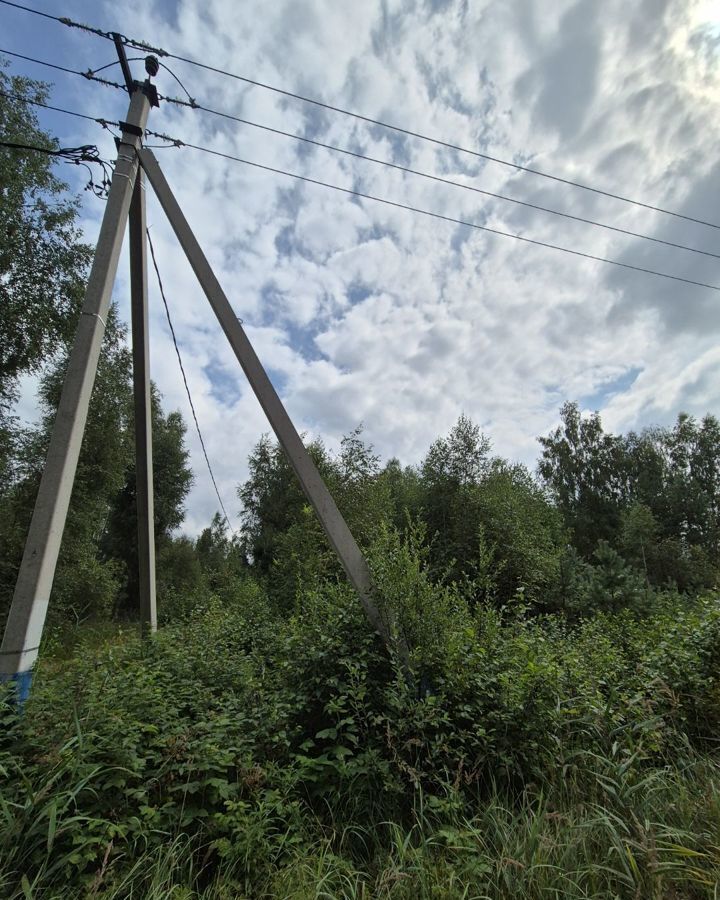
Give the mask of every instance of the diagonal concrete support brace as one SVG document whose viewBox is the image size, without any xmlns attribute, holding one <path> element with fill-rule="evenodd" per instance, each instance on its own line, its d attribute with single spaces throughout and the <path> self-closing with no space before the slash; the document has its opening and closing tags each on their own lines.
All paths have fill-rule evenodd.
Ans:
<svg viewBox="0 0 720 900">
<path fill-rule="evenodd" d="M 139 153 L 141 164 L 146 174 L 242 368 L 295 472 L 305 493 L 315 510 L 328 538 L 359 597 L 369 622 L 390 647 L 389 624 L 384 620 L 374 601 L 371 576 L 365 559 L 307 451 L 187 222 L 152 152 L 144 148 Z"/>
</svg>

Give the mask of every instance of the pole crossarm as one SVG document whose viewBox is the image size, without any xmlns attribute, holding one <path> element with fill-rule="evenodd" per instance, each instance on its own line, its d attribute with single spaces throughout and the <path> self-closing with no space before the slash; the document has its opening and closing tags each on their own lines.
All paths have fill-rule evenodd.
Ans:
<svg viewBox="0 0 720 900">
<path fill-rule="evenodd" d="M 0 651 L 0 678 L 16 680 L 19 698 L 23 702 L 28 693 L 41 639 L 75 476 L 117 268 L 138 168 L 137 153 L 150 108 L 150 101 L 142 90 L 136 90 L 131 97 L 127 119 L 119 145 L 117 160 L 82 309 L 69 359 L 62 391 L 17 581 Z"/>
<path fill-rule="evenodd" d="M 153 152 L 142 148 L 139 152 L 140 162 L 156 195 L 243 370 L 297 476 L 303 490 L 315 510 L 327 536 L 360 600 L 368 620 L 389 647 L 390 643 L 389 628 L 374 600 L 371 573 L 363 555 L 305 447 L 227 298 L 170 188 Z"/>
</svg>

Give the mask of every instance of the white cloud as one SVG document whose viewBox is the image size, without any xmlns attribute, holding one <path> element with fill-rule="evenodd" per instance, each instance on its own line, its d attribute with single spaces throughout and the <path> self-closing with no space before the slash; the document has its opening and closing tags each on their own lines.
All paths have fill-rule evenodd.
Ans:
<svg viewBox="0 0 720 900">
<path fill-rule="evenodd" d="M 720 322 L 720 298 L 708 291 L 492 236 L 184 149 L 158 151 L 158 157 L 227 294 L 278 386 L 299 430 L 322 435 L 331 446 L 361 419 L 381 454 L 412 462 L 463 412 L 477 419 L 501 453 L 532 464 L 537 455 L 536 437 L 551 428 L 564 398 L 599 407 L 611 428 L 627 429 L 673 418 L 681 410 L 718 412 L 718 356 L 711 333 Z M 107 2 L 82 15 L 191 57 L 496 156 L 704 219 L 716 219 L 720 174 L 717 164 L 718 20 L 703 0 L 652 0 L 629 6 L 622 0 L 572 0 L 542 5 L 525 0 L 484 0 L 476 3 L 409 0 L 344 4 L 305 0 L 283 3 L 180 0 L 171 6 L 134 3 L 121 10 Z M 150 128 L 233 155 L 491 227 L 701 281 L 720 283 L 718 262 L 442 185 L 165 103 L 151 114 Z M 715 231 L 380 129 L 167 59 L 197 101 L 252 120 L 494 191 L 668 240 L 715 250 Z M 247 453 L 267 425 L 158 207 L 150 203 L 150 221 L 208 448 L 229 509 L 237 510 L 234 487 L 244 476 Z M 153 287 L 153 373 L 169 405 L 190 416 Z M 197 479 L 189 503 L 188 531 L 201 529 L 217 507 L 192 428 L 187 432 Z M 118 96 L 79 87 L 91 115 L 122 116 Z M 73 35 L 52 54 L 61 63 L 87 44 Z M 180 88 L 161 70 L 159 89 L 172 95 Z M 87 205 L 89 237 L 97 228 L 97 206 Z M 218 371 L 233 390 L 220 392 L 211 380 Z"/>
</svg>

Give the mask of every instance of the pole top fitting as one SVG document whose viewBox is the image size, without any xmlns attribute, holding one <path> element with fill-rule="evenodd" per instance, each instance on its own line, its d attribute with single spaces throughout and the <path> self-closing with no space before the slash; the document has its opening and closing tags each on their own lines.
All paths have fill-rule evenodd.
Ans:
<svg viewBox="0 0 720 900">
<path fill-rule="evenodd" d="M 145 57 L 145 68 L 148 76 L 153 77 L 157 76 L 159 69 L 159 61 L 157 57 L 153 55 L 149 55 Z"/>
</svg>

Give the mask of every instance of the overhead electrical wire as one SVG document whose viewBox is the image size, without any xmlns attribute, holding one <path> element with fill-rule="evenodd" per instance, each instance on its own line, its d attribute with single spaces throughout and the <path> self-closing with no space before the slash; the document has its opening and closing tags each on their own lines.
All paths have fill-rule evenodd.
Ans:
<svg viewBox="0 0 720 900">
<path fill-rule="evenodd" d="M 82 71 L 73 69 L 44 60 L 39 59 L 2 48 L 0 48 L 1 53 L 33 63 L 78 76 L 116 89 L 128 90 L 124 85 L 96 76 L 93 70 Z M 103 66 L 102 70 L 108 66 Z"/>
<path fill-rule="evenodd" d="M 256 122 L 199 104 L 191 97 L 190 102 L 171 98 L 163 97 L 165 101 L 198 110 L 270 133 L 409 174 L 520 206 L 632 237 L 709 257 L 720 259 L 720 254 L 613 225 L 490 191 L 467 184 L 361 153 Z"/>
<path fill-rule="evenodd" d="M 94 145 L 83 145 L 78 147 L 64 148 L 57 148 L 0 139 L 0 147 L 20 152 L 41 153 L 71 164 L 81 165 L 88 171 L 89 179 L 85 189 L 90 191 L 100 198 L 107 197 L 111 183 L 110 172 L 112 164 L 100 157 L 98 148 Z M 102 180 L 100 184 L 95 182 L 90 164 L 96 164 L 100 166 L 102 173 Z"/>
<path fill-rule="evenodd" d="M 335 185 L 313 178 L 275 168 L 218 151 L 185 142 L 161 133 L 147 130 L 145 134 L 157 137 L 176 147 L 186 147 L 278 174 L 398 208 L 501 236 L 599 262 L 720 292 L 718 286 L 623 262 L 512 233 L 434 212 L 410 205 Z M 718 258 L 717 254 L 643 235 L 639 233 L 629 232 L 599 223 L 588 223 L 599 225 L 638 237 L 708 256 Z M 21 97 L 14 98 L 70 115 L 97 122 L 105 127 L 119 124 Z M 262 126 L 246 122 L 269 131 L 280 131 L 267 126 Z M 435 179 L 440 177 L 413 172 Z M 0 96 L 14 97 L 1 91 Z M 388 164 L 394 168 L 403 168 L 392 164 Z M 346 151 L 351 155 L 358 155 L 351 151 Z M 291 137 L 290 133 L 278 132 Z M 310 143 L 319 143 L 306 138 Z M 4 4 L 8 0 L 0 0 Z M 124 86 L 116 85 L 124 90 Z"/>
<path fill-rule="evenodd" d="M 146 233 L 153 265 L 155 271 L 159 289 L 164 307 L 168 324 L 178 361 L 184 385 L 196 429 L 209 474 L 221 509 L 227 526 L 232 534 L 234 531 L 224 505 L 213 470 L 211 465 L 203 436 L 200 427 L 194 403 L 192 397 L 170 312 L 149 229 L 146 229 Z"/>
<path fill-rule="evenodd" d="M 49 19 L 59 22 L 64 24 L 63 18 L 47 13 L 41 11 L 15 2 L 11 2 L 11 0 L 0 0 L 5 5 L 13 7 Z"/>
<path fill-rule="evenodd" d="M 713 290 L 720 291 L 720 287 L 706 283 L 635 265 L 546 242 L 434 212 L 410 205 L 335 185 L 320 180 L 268 166 L 208 148 L 187 143 L 156 132 L 146 132 L 167 141 L 177 147 L 184 146 L 278 174 L 381 203 L 486 232 L 604 263 Z M 599 222 L 488 191 L 398 164 L 325 143 L 316 140 L 250 121 L 237 116 L 197 104 L 177 76 L 170 72 L 188 96 L 188 101 L 164 97 L 166 101 L 196 109 L 243 124 L 357 158 L 439 182 L 531 208 L 630 236 L 713 258 L 720 258 L 718 254 Z M 9 51 L 1 51 L 21 58 L 106 84 L 118 89 L 126 90 L 125 86 L 96 78 L 92 72 L 81 72 Z M 177 58 L 183 61 L 192 62 L 141 42 L 122 37 L 126 44 L 152 50 L 169 58 Z M 60 22 L 82 28 L 112 39 L 113 35 L 58 17 L 42 14 Z M 647 207 L 653 210 L 714 227 L 720 227 L 656 207 Z M 68 114 L 90 119 L 107 127 L 107 121 L 64 110 Z M 2 4 L 16 7 L 31 12 L 35 11 L 9 0 L 0 0 Z M 648 206 L 616 195 L 609 195 L 640 206 Z M 38 102 L 37 104 L 50 109 L 55 108 Z M 245 81 L 242 77 L 222 72 Z M 426 136 L 412 133 L 422 139 Z M 338 108 L 338 112 L 348 112 Z"/>
<path fill-rule="evenodd" d="M 308 104 L 410 137 L 477 158 L 492 162 L 523 172 L 570 186 L 676 218 L 720 230 L 720 224 L 714 223 L 631 198 L 621 194 L 605 190 L 571 179 L 560 176 L 462 146 L 458 144 L 377 119 L 236 73 L 153 46 L 146 42 L 121 35 L 121 39 L 126 46 L 151 52 L 161 57 L 172 59 Z M 40 12 L 11 0 L 0 0 L 1 4 L 39 15 L 70 27 L 77 28 L 109 40 L 114 40 L 114 34 L 67 18 Z"/>
<path fill-rule="evenodd" d="M 187 100 L 160 95 L 160 99 L 172 104 L 190 108 L 303 143 L 443 184 L 573 221 L 604 229 L 616 233 L 704 256 L 720 259 L 720 254 L 613 225 L 484 189 L 359 152 L 249 120 L 239 116 L 199 104 L 191 96 L 183 84 L 168 67 L 162 66 L 172 75 L 187 95 Z M 6 53 L 38 64 L 47 66 L 125 91 L 125 86 L 96 77 L 93 71 L 83 72 L 0 48 L 0 53 Z"/>
<path fill-rule="evenodd" d="M 369 200 L 429 217 L 545 248 L 567 253 L 579 257 L 639 272 L 720 292 L 720 286 L 694 280 L 569 248 L 484 225 L 434 212 L 407 204 L 344 187 L 307 176 L 273 167 L 209 148 L 181 141 L 147 129 L 146 134 L 170 141 L 174 147 L 187 148 L 206 153 L 262 170 L 326 188 L 363 199 Z"/>
<path fill-rule="evenodd" d="M 461 153 L 570 186 L 643 208 L 655 212 L 716 229 L 720 229 L 720 224 L 710 222 L 602 189 L 484 153 L 370 117 L 280 88 L 185 57 L 165 52 L 166 57 L 226 76 L 269 91 L 349 117 L 355 118 L 360 121 Z M 153 48 L 158 53 L 158 48 Z"/>
<path fill-rule="evenodd" d="M 716 291 L 720 291 L 718 286 L 623 262 L 512 233 L 423 209 L 384 198 L 346 188 L 306 176 L 272 167 L 208 148 L 188 143 L 162 133 L 146 130 L 146 135 L 155 137 L 168 142 L 169 146 L 186 147 L 267 171 L 355 196 L 441 220 L 550 249 L 599 262 Z M 0 95 L 13 99 L 98 123 L 106 128 L 111 125 L 119 127 L 120 123 L 90 116 L 1 91 Z"/>
<path fill-rule="evenodd" d="M 0 90 L 0 96 L 16 101 L 50 110 L 74 117 L 94 122 L 105 128 L 110 126 L 119 127 L 119 122 L 91 116 L 86 114 L 45 103 L 45 102 Z"/>
<path fill-rule="evenodd" d="M 44 60 L 40 60 L 36 58 L 25 55 L 18 52 L 8 50 L 4 48 L 0 48 L 0 53 L 27 61 L 71 74 L 81 74 L 79 71 L 57 64 Z"/>
</svg>

